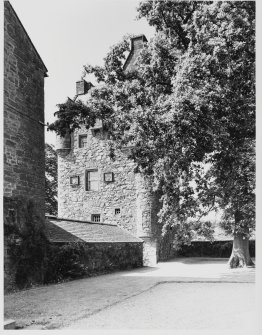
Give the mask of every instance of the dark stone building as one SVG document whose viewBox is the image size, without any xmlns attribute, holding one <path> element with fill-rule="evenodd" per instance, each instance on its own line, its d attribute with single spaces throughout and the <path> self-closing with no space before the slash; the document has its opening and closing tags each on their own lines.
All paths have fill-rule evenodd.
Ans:
<svg viewBox="0 0 262 335">
<path fill-rule="evenodd" d="M 37 204 L 41 216 L 44 217 L 45 175 L 44 125 L 44 79 L 47 75 L 47 70 L 43 62 L 9 1 L 5 1 L 4 4 L 4 197 L 9 198 L 32 198 Z"/>
<path fill-rule="evenodd" d="M 44 220 L 45 188 L 45 156 L 44 125 L 44 79 L 47 75 L 47 70 L 43 62 L 9 1 L 5 1 L 4 4 L 4 220 L 5 224 L 19 220 L 18 216 L 17 207 L 18 202 L 23 203 L 30 199 L 33 201 L 40 217 Z M 5 239 L 5 286 L 10 280 L 10 272 L 8 252 Z"/>
</svg>

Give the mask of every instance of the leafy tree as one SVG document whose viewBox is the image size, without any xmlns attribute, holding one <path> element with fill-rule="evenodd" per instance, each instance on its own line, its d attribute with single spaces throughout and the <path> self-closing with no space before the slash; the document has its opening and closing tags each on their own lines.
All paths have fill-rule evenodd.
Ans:
<svg viewBox="0 0 262 335">
<path fill-rule="evenodd" d="M 46 213 L 54 215 L 57 215 L 57 155 L 53 145 L 47 144 L 46 142 L 45 147 L 45 193 L 46 191 L 45 198 L 45 209 Z"/>
<path fill-rule="evenodd" d="M 19 288 L 29 287 L 33 284 L 42 282 L 45 274 L 46 259 L 47 241 L 44 221 L 39 215 L 37 207 L 32 199 L 28 200 L 29 199 L 21 198 L 5 198 L 6 208 L 11 208 L 12 216 L 5 216 L 4 229 L 6 241 L 10 255 L 12 273 L 15 275 L 15 286 Z M 16 287 L 12 287 L 13 290 Z"/>
<path fill-rule="evenodd" d="M 197 114 L 208 113 L 207 120 L 212 127 L 201 127 L 201 142 L 196 146 L 205 152 L 204 162 L 209 163 L 211 167 L 204 177 L 204 182 L 209 182 L 209 186 L 205 187 L 198 182 L 202 189 L 199 195 L 201 202 L 206 205 L 211 199 L 224 209 L 224 216 L 221 224 L 226 230 L 234 235 L 233 251 L 229 263 L 231 267 L 248 265 L 252 264 L 248 248 L 248 238 L 255 225 L 255 104 L 255 13 L 254 2 L 219 2 L 201 6 L 201 12 L 195 12 L 192 24 L 189 28 L 187 35 L 191 42 L 179 65 L 178 72 L 174 81 L 175 93 L 171 98 L 173 102 L 173 109 L 185 115 L 189 104 L 190 110 Z M 211 130 L 212 138 L 206 143 Z M 208 143 L 207 149 L 204 144 Z"/>
<path fill-rule="evenodd" d="M 94 74 L 99 85 L 91 90 L 86 104 L 70 101 L 59 106 L 58 120 L 48 128 L 63 136 L 67 131 L 71 132 L 85 123 L 87 128 L 93 125 L 96 118 L 102 119 L 111 140 L 112 156 L 115 148 L 124 145 L 133 145 L 130 156 L 137 164 L 137 171 L 152 176 L 155 190 L 161 190 L 163 206 L 159 214 L 160 220 L 163 224 L 163 233 L 171 230 L 175 239 L 185 242 L 191 239 L 193 229 L 209 236 L 211 223 L 200 220 L 210 211 L 219 207 L 224 208 L 223 227 L 234 236 L 233 250 L 229 263 L 231 267 L 248 265 L 252 263 L 248 250 L 248 238 L 254 228 L 255 194 L 254 162 L 255 120 L 255 8 L 253 1 L 231 2 L 155 1 L 149 0 L 140 4 L 138 9 L 139 17 L 145 17 L 156 29 L 155 37 L 143 48 L 136 62 L 136 69 L 131 72 L 123 70 L 125 55 L 129 48 L 127 38 L 112 48 L 106 57 L 104 66 L 100 67 L 88 65 L 84 67 L 86 75 Z"/>
</svg>

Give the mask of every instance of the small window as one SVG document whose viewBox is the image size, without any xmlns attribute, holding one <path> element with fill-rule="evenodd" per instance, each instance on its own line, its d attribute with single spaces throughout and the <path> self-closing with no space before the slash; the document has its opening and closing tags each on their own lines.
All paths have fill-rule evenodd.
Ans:
<svg viewBox="0 0 262 335">
<path fill-rule="evenodd" d="M 114 180 L 114 178 L 112 177 L 114 177 L 112 172 L 106 172 L 108 173 L 104 173 L 104 181 L 107 182 L 113 182 Z"/>
<path fill-rule="evenodd" d="M 120 214 L 120 208 L 115 208 L 115 215 L 116 215 Z"/>
<path fill-rule="evenodd" d="M 87 146 L 87 135 L 79 135 L 79 148 L 83 148 Z"/>
<path fill-rule="evenodd" d="M 96 129 L 92 129 L 92 134 L 93 136 L 98 138 L 99 139 L 103 139 L 103 132 L 102 128 L 94 128 Z"/>
<path fill-rule="evenodd" d="M 79 176 L 74 176 L 70 177 L 70 185 L 73 186 L 79 185 Z"/>
<path fill-rule="evenodd" d="M 100 214 L 92 214 L 91 217 L 91 221 L 94 222 L 100 222 Z"/>
<path fill-rule="evenodd" d="M 86 172 L 86 191 L 98 191 L 99 189 L 99 177 L 98 170 L 89 170 L 87 171 Z"/>
<path fill-rule="evenodd" d="M 93 135 L 94 137 L 98 137 L 101 133 L 102 132 L 101 129 L 97 128 L 99 129 L 93 129 Z"/>
</svg>

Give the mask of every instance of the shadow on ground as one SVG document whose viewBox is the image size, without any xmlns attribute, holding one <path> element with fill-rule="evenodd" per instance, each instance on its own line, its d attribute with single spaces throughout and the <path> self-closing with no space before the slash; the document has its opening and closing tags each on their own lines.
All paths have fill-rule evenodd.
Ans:
<svg viewBox="0 0 262 335">
<path fill-rule="evenodd" d="M 95 277 L 81 279 L 59 284 L 55 284 L 36 288 L 11 294 L 5 296 L 4 309 L 6 318 L 16 320 L 18 326 L 22 328 L 35 329 L 44 329 L 63 328 L 78 320 L 88 317 L 95 314 L 112 305 L 117 304 L 149 290 L 160 283 L 174 282 L 181 283 L 255 283 L 255 268 L 238 269 L 230 270 L 227 266 L 227 259 L 195 258 L 178 258 L 166 262 L 158 263 L 156 267 L 148 267 L 113 273 Z"/>
</svg>

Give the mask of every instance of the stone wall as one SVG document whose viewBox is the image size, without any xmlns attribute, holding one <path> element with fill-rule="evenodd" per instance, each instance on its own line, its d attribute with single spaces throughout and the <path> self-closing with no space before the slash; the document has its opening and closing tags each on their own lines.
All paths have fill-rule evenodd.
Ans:
<svg viewBox="0 0 262 335">
<path fill-rule="evenodd" d="M 128 159 L 122 152 L 116 152 L 117 156 L 115 160 L 110 159 L 109 154 L 108 142 L 102 135 L 94 136 L 91 130 L 87 130 L 83 127 L 81 130 L 77 131 L 72 136 L 70 153 L 64 157 L 58 156 L 58 217 L 72 219 L 91 221 L 91 214 L 100 214 L 101 218 L 100 222 L 105 222 L 109 224 L 116 224 L 126 229 L 134 235 L 137 235 L 136 218 L 136 194 L 134 168 L 134 163 Z M 98 169 L 99 181 L 98 191 L 86 191 L 86 170 Z M 79 135 L 87 134 L 87 146 L 83 148 L 79 148 Z M 113 172 L 113 182 L 104 182 L 104 174 L 107 172 Z M 70 176 L 79 176 L 79 185 L 70 186 Z M 115 214 L 115 209 L 120 209 L 120 214 Z"/>
<path fill-rule="evenodd" d="M 136 69 L 136 61 L 140 53 L 144 46 L 147 41 L 146 37 L 144 35 L 141 35 L 131 38 L 131 49 L 130 53 L 127 58 L 123 68 L 125 72 L 126 71 L 132 71 Z"/>
<path fill-rule="evenodd" d="M 84 264 L 88 267 L 88 273 L 101 272 L 105 271 L 120 270 L 131 268 L 135 268 L 143 266 L 143 251 L 142 243 L 86 243 L 85 246 L 85 255 L 83 256 L 83 260 Z"/>
<path fill-rule="evenodd" d="M 5 0 L 4 5 L 5 14 L 4 12 L 4 196 L 9 198 L 22 196 L 24 197 L 33 198 L 38 205 L 39 210 L 44 218 L 45 175 L 44 138 L 44 127 L 39 122 L 44 122 L 44 80 L 47 70 L 18 18 L 9 2 Z"/>
<path fill-rule="evenodd" d="M 36 203 L 36 207 L 40 216 L 44 219 L 45 173 L 44 128 L 39 122 L 44 122 L 44 80 L 47 70 L 11 5 L 7 0 L 4 3 L 4 218 L 5 228 L 4 232 L 6 236 L 6 225 L 13 221 L 19 221 L 15 208 L 17 203 L 23 199 L 26 201 L 30 198 Z M 7 239 L 5 235 L 4 244 L 4 278 L 5 290 L 14 285 L 14 268 L 10 261 L 9 252 L 7 245 Z"/>
<path fill-rule="evenodd" d="M 71 150 L 58 151 L 58 217 L 62 218 L 82 220 L 88 221 L 92 220 L 92 214 L 100 214 L 101 220 L 99 221 L 109 224 L 115 224 L 125 229 L 135 236 L 140 237 L 144 240 L 144 256 L 145 254 L 144 265 L 156 265 L 158 254 L 158 244 L 161 233 L 161 227 L 159 227 L 157 214 L 160 208 L 159 195 L 153 192 L 150 178 L 146 178 L 134 172 L 135 166 L 134 162 L 127 158 L 127 150 L 117 151 L 114 161 L 109 156 L 109 149 L 105 131 L 104 133 L 100 128 L 100 133 L 94 134 L 94 130 L 87 130 L 83 127 L 71 135 Z M 99 176 L 99 187 L 98 191 L 86 191 L 86 171 L 97 169 Z M 86 146 L 79 149 L 79 137 L 83 135 L 87 135 Z M 103 175 L 107 172 L 113 173 L 113 182 L 106 182 Z M 75 176 L 79 178 L 79 184 L 75 185 L 70 185 L 70 178 Z M 58 146 L 63 147 L 59 139 Z M 117 215 L 115 209 L 121 210 Z"/>
<path fill-rule="evenodd" d="M 229 258 L 232 252 L 233 242 L 234 241 L 216 241 L 212 242 L 206 241 L 194 241 L 189 245 L 184 245 L 176 252 L 176 256 L 185 257 L 216 257 Z M 250 240 L 249 243 L 249 249 L 250 255 L 251 257 L 255 257 L 255 240 Z"/>
</svg>

